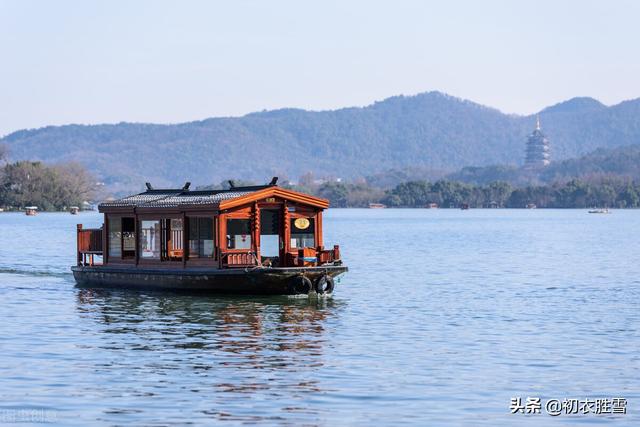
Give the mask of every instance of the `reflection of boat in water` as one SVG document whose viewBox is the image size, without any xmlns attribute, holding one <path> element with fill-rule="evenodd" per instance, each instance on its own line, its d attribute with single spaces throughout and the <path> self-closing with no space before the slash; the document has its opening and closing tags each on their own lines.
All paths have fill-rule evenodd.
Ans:
<svg viewBox="0 0 640 427">
<path fill-rule="evenodd" d="M 283 296 L 220 296 L 212 297 L 164 292 L 132 293 L 117 289 L 82 288 L 78 291 L 77 309 L 88 316 L 109 326 L 108 332 L 130 334 L 138 328 L 147 332 L 152 328 L 157 331 L 158 344 L 165 348 L 169 339 L 177 348 L 183 344 L 177 331 L 184 328 L 183 340 L 189 342 L 190 347 L 216 347 L 227 353 L 259 354 L 260 347 L 276 348 L 281 351 L 317 350 L 310 355 L 320 355 L 318 344 L 323 340 L 324 324 L 328 317 L 335 315 L 340 304 L 331 299 L 302 299 Z M 312 365 L 300 363 L 302 370 Z M 168 324 L 174 325 L 168 329 L 163 326 Z M 211 340 L 212 333 L 216 336 L 216 340 Z"/>
<path fill-rule="evenodd" d="M 25 214 L 28 216 L 33 216 L 37 215 L 38 211 L 38 207 L 36 206 L 27 206 L 29 207 L 25 207 Z"/>
<path fill-rule="evenodd" d="M 100 204 L 99 209 L 105 215 L 103 228 L 86 230 L 80 224 L 77 228 L 77 265 L 71 268 L 77 283 L 82 286 L 122 287 L 243 294 L 332 294 L 334 287 L 334 278 L 348 270 L 342 263 L 338 245 L 325 249 L 323 242 L 322 214 L 329 204 L 327 200 L 278 187 L 276 177 L 268 185 L 237 187 L 231 182 L 228 190 L 190 191 L 188 182 L 182 189 L 154 189 L 147 183 L 147 192 Z M 96 257 L 102 257 L 102 263 L 95 262 Z"/>
<path fill-rule="evenodd" d="M 593 214 L 609 214 L 611 213 L 609 209 L 607 208 L 598 208 L 596 209 L 592 209 L 588 211 L 588 213 Z"/>
<path fill-rule="evenodd" d="M 190 390 L 210 397 L 213 408 L 226 408 L 226 419 L 247 415 L 239 408 L 228 404 L 228 399 L 238 398 L 237 393 L 255 397 L 281 395 L 286 390 L 295 395 L 301 392 L 314 393 L 326 392 L 317 376 L 331 361 L 331 331 L 346 302 L 337 299 L 291 298 L 284 296 L 263 296 L 259 297 L 186 295 L 169 292 L 129 292 L 117 289 L 84 289 L 77 290 L 75 309 L 82 321 L 83 329 L 90 328 L 96 332 L 83 346 L 99 354 L 112 354 L 114 342 L 126 343 L 129 357 L 119 357 L 93 367 L 96 371 L 113 373 L 114 366 L 135 367 L 138 373 L 145 372 L 161 373 L 169 382 L 184 378 Z M 153 390 L 155 384 L 143 381 L 137 391 Z M 284 407 L 290 406 L 290 402 L 278 399 Z M 209 415 L 215 420 L 219 414 L 213 410 Z M 253 425 L 259 417 L 249 420 Z"/>
</svg>

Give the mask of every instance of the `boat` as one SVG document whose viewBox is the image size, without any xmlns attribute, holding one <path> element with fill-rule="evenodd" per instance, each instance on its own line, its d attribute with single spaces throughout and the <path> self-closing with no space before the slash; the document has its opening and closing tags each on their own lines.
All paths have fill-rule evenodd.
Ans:
<svg viewBox="0 0 640 427">
<path fill-rule="evenodd" d="M 387 207 L 385 204 L 379 203 L 369 203 L 368 207 L 370 208 L 368 209 L 383 209 Z"/>
<path fill-rule="evenodd" d="M 33 216 L 37 215 L 38 211 L 38 207 L 36 206 L 27 206 L 29 207 L 25 207 L 25 214 L 28 216 Z"/>
<path fill-rule="evenodd" d="M 436 209 L 438 208 L 438 204 L 433 202 L 432 202 L 425 204 L 424 208 L 425 207 L 427 209 Z"/>
<path fill-rule="evenodd" d="M 76 206 L 73 206 L 69 208 L 69 210 L 70 214 L 74 215 L 78 215 L 80 208 Z"/>
<path fill-rule="evenodd" d="M 177 291 L 241 294 L 300 295 L 324 295 L 333 293 L 336 277 L 349 270 L 342 262 L 338 245 L 324 249 L 322 212 L 330 206 L 328 200 L 279 187 L 275 176 L 268 185 L 236 187 L 231 180 L 228 190 L 190 190 L 190 182 L 178 189 L 154 189 L 148 182 L 143 193 L 101 203 L 97 209 L 105 215 L 102 227 L 89 230 L 77 224 L 77 265 L 71 267 L 77 286 L 84 287 L 150 288 Z"/>
<path fill-rule="evenodd" d="M 611 213 L 608 208 L 595 208 L 597 209 L 592 209 L 588 211 L 588 213 L 593 214 L 609 214 Z"/>
<path fill-rule="evenodd" d="M 538 206 L 534 203 L 528 203 L 526 206 L 527 209 L 536 209 L 537 207 Z"/>
<path fill-rule="evenodd" d="M 460 204 L 460 209 L 463 210 L 469 210 L 470 208 L 469 204 L 465 203 L 461 203 L 463 204 Z"/>
</svg>

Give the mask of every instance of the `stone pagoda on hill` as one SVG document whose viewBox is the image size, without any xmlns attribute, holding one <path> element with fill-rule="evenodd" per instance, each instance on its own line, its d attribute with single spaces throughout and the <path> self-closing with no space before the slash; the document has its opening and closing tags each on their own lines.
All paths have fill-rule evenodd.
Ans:
<svg viewBox="0 0 640 427">
<path fill-rule="evenodd" d="M 528 137 L 526 145 L 526 150 L 525 167 L 529 169 L 539 169 L 547 166 L 550 162 L 550 146 L 549 141 L 542 132 L 541 129 L 539 117 L 537 117 L 535 130 Z"/>
</svg>

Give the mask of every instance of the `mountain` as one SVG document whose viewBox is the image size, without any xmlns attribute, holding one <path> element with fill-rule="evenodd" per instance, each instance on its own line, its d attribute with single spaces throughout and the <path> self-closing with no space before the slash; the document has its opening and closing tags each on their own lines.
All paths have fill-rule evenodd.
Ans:
<svg viewBox="0 0 640 427">
<path fill-rule="evenodd" d="M 576 97 L 571 99 L 546 108 L 541 112 L 542 114 L 563 113 L 581 113 L 598 111 L 606 109 L 607 107 L 599 101 L 589 97 Z"/>
<path fill-rule="evenodd" d="M 624 177 L 636 180 L 640 180 L 640 144 L 630 146 L 607 149 L 600 148 L 593 152 L 579 158 L 566 160 L 553 163 L 541 173 L 540 177 L 543 181 L 548 182 L 571 179 L 575 177 L 584 178 L 603 176 L 613 176 Z"/>
<path fill-rule="evenodd" d="M 492 182 L 499 181 L 508 182 L 517 186 L 522 186 L 532 184 L 545 184 L 566 181 L 576 178 L 585 180 L 589 180 L 612 177 L 640 181 L 640 144 L 629 146 L 605 149 L 601 148 L 578 158 L 554 162 L 537 173 L 533 173 L 523 167 L 498 165 L 482 167 L 466 167 L 444 177 L 445 179 L 479 185 L 486 185 Z"/>
<path fill-rule="evenodd" d="M 348 179 L 373 175 L 381 171 L 408 167 L 426 170 L 455 170 L 468 165 L 518 164 L 522 162 L 526 138 L 535 125 L 535 117 L 505 114 L 495 109 L 438 92 L 429 92 L 413 96 L 395 96 L 365 107 L 347 108 L 330 111 L 311 111 L 288 109 L 261 112 L 233 118 L 212 118 L 200 121 L 170 125 L 128 123 L 93 125 L 69 125 L 17 131 L 0 140 L 9 146 L 12 159 L 28 159 L 55 162 L 74 160 L 83 163 L 111 188 L 139 188 L 141 183 L 150 180 L 156 187 L 180 184 L 188 180 L 196 185 L 213 183 L 232 176 L 261 182 L 274 175 L 295 178 L 311 170 L 317 176 L 334 176 Z M 580 156 L 601 147 L 609 148 L 640 143 L 640 98 L 608 107 L 590 98 L 576 98 L 540 111 L 543 130 L 551 141 L 553 161 Z"/>
</svg>

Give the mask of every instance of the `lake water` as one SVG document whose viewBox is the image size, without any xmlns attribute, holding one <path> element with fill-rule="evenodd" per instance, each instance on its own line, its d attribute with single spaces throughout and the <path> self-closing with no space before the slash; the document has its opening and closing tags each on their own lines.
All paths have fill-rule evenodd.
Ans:
<svg viewBox="0 0 640 427">
<path fill-rule="evenodd" d="M 75 262 L 75 223 L 97 226 L 102 222 L 98 213 L 37 215 L 0 213 L 0 423 L 45 421 L 66 425 L 143 425 L 225 424 L 360 426 L 413 425 L 564 425 L 587 424 L 640 425 L 640 211 L 615 211 L 610 215 L 590 215 L 582 210 L 331 210 L 327 213 L 324 226 L 327 246 L 337 242 L 350 271 L 341 279 L 331 300 L 198 296 L 76 288 L 68 267 Z M 547 415 L 543 409 L 546 399 L 628 398 L 627 415 Z M 543 414 L 509 414 L 511 397 L 541 397 Z"/>
</svg>

